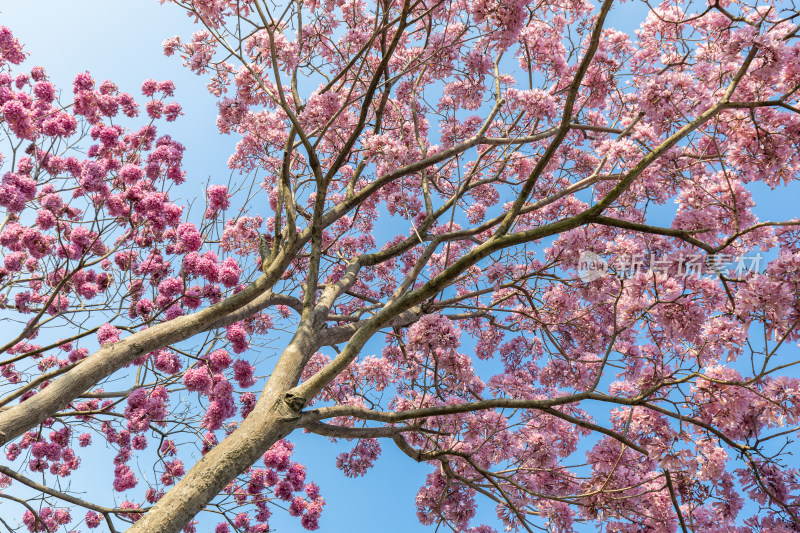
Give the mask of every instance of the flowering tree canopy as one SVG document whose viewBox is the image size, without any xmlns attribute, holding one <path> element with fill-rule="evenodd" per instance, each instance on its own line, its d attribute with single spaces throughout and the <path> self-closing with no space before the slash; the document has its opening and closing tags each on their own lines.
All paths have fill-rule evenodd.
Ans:
<svg viewBox="0 0 800 533">
<path fill-rule="evenodd" d="M 292 432 L 304 431 L 351 444 L 335 461 L 346 477 L 364 476 L 388 445 L 431 467 L 415 499 L 420 522 L 461 531 L 571 531 L 586 522 L 614 531 L 800 531 L 800 476 L 786 458 L 799 451 L 800 379 L 794 378 L 800 330 L 800 221 L 765 218 L 764 205 L 792 191 L 800 169 L 800 45 L 795 4 L 668 0 L 650 10 L 635 36 L 615 30 L 607 20 L 614 0 L 471 0 L 311 0 L 277 3 L 255 0 L 177 0 L 199 26 L 195 34 L 165 40 L 163 51 L 205 79 L 218 101 L 218 129 L 239 141 L 227 164 L 236 172 L 229 182 L 204 185 L 202 198 L 187 202 L 201 182 L 182 168 L 183 144 L 157 131 L 182 113 L 170 81 L 146 80 L 136 98 L 83 72 L 61 93 L 41 67 L 27 67 L 23 47 L 8 28 L 0 28 L 0 123 L 6 138 L 2 145 L 0 307 L 5 333 L 0 351 L 0 497 L 8 530 L 193 531 L 197 514 L 212 517 L 216 532 L 268 532 L 270 514 L 283 507 L 310 531 L 319 528 L 325 497 L 293 453 Z M 111 487 L 87 485 L 79 473 L 89 465 L 114 470 Z M 480 524 L 477 508 L 496 509 L 495 522 Z"/>
</svg>

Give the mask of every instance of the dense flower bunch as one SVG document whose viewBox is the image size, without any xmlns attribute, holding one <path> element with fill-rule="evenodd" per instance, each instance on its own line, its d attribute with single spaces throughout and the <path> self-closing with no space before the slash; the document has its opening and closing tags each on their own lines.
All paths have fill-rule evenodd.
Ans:
<svg viewBox="0 0 800 533">
<path fill-rule="evenodd" d="M 0 487 L 36 487 L 28 473 L 67 477 L 84 461 L 93 437 L 115 450 L 113 488 L 129 499 L 111 508 L 85 501 L 86 517 L 64 493 L 48 489 L 45 507 L 26 509 L 21 526 L 42 531 L 83 520 L 88 527 L 128 520 L 134 532 L 193 530 L 202 510 L 215 511 L 215 531 L 266 531 L 272 508 L 281 504 L 308 529 L 317 529 L 324 500 L 301 464 L 290 459 L 293 430 L 353 442 L 334 462 L 347 477 L 364 477 L 387 445 L 432 468 L 415 498 L 419 521 L 460 531 L 532 530 L 573 531 L 589 521 L 612 531 L 796 531 L 800 526 L 800 477 L 791 466 L 800 414 L 800 381 L 794 373 L 800 331 L 800 225 L 762 207 L 794 190 L 800 169 L 800 54 L 796 7 L 779 3 L 668 1 L 648 8 L 635 35 L 619 31 L 608 21 L 614 0 L 426 2 L 306 1 L 277 6 L 257 0 L 175 0 L 200 27 L 196 34 L 165 40 L 163 51 L 208 80 L 208 90 L 218 98 L 218 130 L 239 140 L 228 164 L 239 178 L 205 187 L 203 212 L 190 213 L 174 200 L 185 180 L 182 145 L 156 131 L 155 122 L 179 117 L 171 82 L 144 82 L 146 126 L 127 129 L 140 113 L 134 98 L 83 73 L 75 78 L 72 106 L 59 103 L 43 69 L 11 75 L 25 56 L 9 31 L 0 30 L 0 109 L 11 140 L 0 185 L 3 310 L 17 325 L 16 337 L 3 348 L 0 430 L 7 457 L 22 473 L 3 466 Z M 475 524 L 480 505 L 497 509 L 494 524 Z M 275 358 L 258 358 L 265 341 L 282 343 Z M 152 458 L 153 475 L 135 471 L 133 458 Z M 70 147 L 81 133 L 90 147 L 80 156 Z"/>
</svg>

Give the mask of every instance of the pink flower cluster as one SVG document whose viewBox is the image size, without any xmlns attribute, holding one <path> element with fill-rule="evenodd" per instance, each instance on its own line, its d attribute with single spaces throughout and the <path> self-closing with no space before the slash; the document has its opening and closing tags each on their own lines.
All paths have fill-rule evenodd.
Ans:
<svg viewBox="0 0 800 533">
<path fill-rule="evenodd" d="M 25 55 L 22 50 L 22 46 L 14 36 L 9 28 L 5 26 L 0 26 L 0 67 L 4 67 L 4 63 L 9 62 L 16 65 L 21 63 L 25 59 Z"/>
<path fill-rule="evenodd" d="M 422 317 L 408 329 L 407 338 L 408 345 L 413 349 L 424 351 L 430 351 L 438 348 L 444 350 L 452 350 L 461 345 L 459 339 L 461 332 L 447 317 L 437 314 L 430 314 Z"/>
<path fill-rule="evenodd" d="M 97 528 L 101 524 L 103 519 L 102 515 L 93 511 L 87 511 L 85 518 L 85 522 L 88 528 L 92 529 Z"/>
<path fill-rule="evenodd" d="M 449 483 L 445 476 L 438 472 L 427 475 L 425 486 L 421 488 L 416 497 L 417 516 L 422 524 L 430 525 L 436 523 L 441 517 L 451 522 L 460 530 L 466 529 L 469 522 L 476 513 L 476 506 L 474 498 L 475 491 L 462 484 Z"/>
<path fill-rule="evenodd" d="M 22 517 L 22 521 L 30 532 L 35 532 L 44 531 L 46 532 L 58 530 L 59 526 L 70 524 L 72 518 L 68 509 L 57 509 L 55 510 L 48 506 L 45 506 L 40 509 L 36 515 L 29 510 L 26 510 Z"/>
<path fill-rule="evenodd" d="M 349 452 L 342 453 L 337 457 L 336 466 L 348 477 L 359 477 L 364 476 L 369 469 L 373 466 L 376 459 L 380 456 L 381 448 L 377 439 L 360 439 L 355 447 Z"/>
<path fill-rule="evenodd" d="M 208 206 L 204 216 L 207 218 L 214 218 L 218 213 L 218 212 L 226 209 L 230 206 L 229 195 L 227 187 L 223 185 L 210 185 L 207 190 L 207 202 Z"/>
<path fill-rule="evenodd" d="M 233 524 L 239 529 L 250 532 L 267 531 L 269 518 L 271 514 L 268 505 L 271 499 L 267 495 L 270 491 L 273 497 L 288 503 L 290 516 L 301 517 L 301 524 L 305 529 L 314 530 L 319 529 L 319 520 L 325 501 L 320 495 L 318 486 L 314 483 L 306 483 L 306 467 L 291 460 L 293 446 L 289 441 L 279 440 L 262 457 L 265 468 L 251 467 L 247 473 L 248 481 L 246 485 L 241 487 L 233 483 L 229 484 L 225 491 L 231 494 L 239 505 L 243 505 L 249 501 L 256 507 L 257 513 L 253 516 L 244 512 L 237 514 Z M 225 524 L 218 524 L 216 531 L 228 531 Z M 254 517 L 257 523 L 251 523 Z"/>
<path fill-rule="evenodd" d="M 209 354 L 203 365 L 184 371 L 183 382 L 189 392 L 197 392 L 203 396 L 207 396 L 210 401 L 202 422 L 202 426 L 211 431 L 219 429 L 224 421 L 235 415 L 236 409 L 233 394 L 233 387 L 229 381 L 222 372 L 231 366 L 232 359 L 226 350 L 215 350 Z M 233 364 L 234 379 L 243 388 L 247 388 L 255 384 L 252 365 L 242 360 L 236 360 Z M 248 404 L 254 404 L 254 398 Z"/>
<path fill-rule="evenodd" d="M 124 414 L 127 421 L 127 428 L 133 433 L 142 433 L 150 427 L 151 421 L 161 426 L 165 425 L 168 414 L 167 408 L 169 397 L 167 390 L 163 386 L 159 386 L 151 390 L 141 388 L 134 390 L 128 397 L 127 404 Z"/>
<path fill-rule="evenodd" d="M 98 330 L 97 335 L 98 342 L 102 345 L 105 344 L 118 342 L 119 338 L 120 330 L 112 325 L 107 323 L 102 325 Z"/>
<path fill-rule="evenodd" d="M 173 82 L 169 80 L 159 82 L 149 79 L 142 83 L 142 94 L 152 99 L 146 105 L 147 115 L 152 119 L 159 119 L 163 114 L 168 122 L 174 121 L 178 116 L 183 114 L 181 106 L 176 102 L 171 102 L 165 103 L 163 100 L 155 98 L 157 92 L 162 93 L 164 97 L 169 97 L 173 96 L 175 87 Z"/>
<path fill-rule="evenodd" d="M 25 207 L 26 202 L 33 200 L 36 196 L 37 190 L 36 182 L 27 176 L 9 172 L 4 175 L 0 184 L 0 206 L 5 207 L 9 212 L 18 213 L 22 211 Z"/>
<path fill-rule="evenodd" d="M 80 464 L 80 460 L 69 443 L 73 432 L 67 426 L 57 431 L 51 431 L 48 438 L 30 433 L 26 433 L 20 443 L 11 443 L 6 450 L 6 456 L 9 461 L 15 461 L 24 450 L 30 449 L 31 458 L 28 463 L 28 468 L 33 472 L 44 472 L 49 470 L 51 474 L 63 477 L 70 476 L 72 472 L 76 470 Z"/>
<path fill-rule="evenodd" d="M 247 339 L 247 334 L 242 323 L 234 323 L 226 328 L 226 338 L 231 343 L 234 353 L 241 353 L 247 350 L 249 343 Z"/>
<path fill-rule="evenodd" d="M 259 235 L 259 229 L 264 221 L 260 216 L 250 217 L 246 216 L 226 221 L 225 228 L 222 235 L 221 244 L 222 249 L 227 252 L 232 252 L 238 255 L 246 255 L 257 253 L 258 249 Z"/>
</svg>

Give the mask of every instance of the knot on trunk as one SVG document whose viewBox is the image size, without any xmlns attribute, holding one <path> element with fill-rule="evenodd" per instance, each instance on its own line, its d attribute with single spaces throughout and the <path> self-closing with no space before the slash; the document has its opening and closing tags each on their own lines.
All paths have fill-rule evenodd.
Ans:
<svg viewBox="0 0 800 533">
<path fill-rule="evenodd" d="M 288 391 L 283 398 L 283 402 L 290 408 L 293 413 L 299 413 L 303 408 L 306 404 L 307 400 Z"/>
</svg>

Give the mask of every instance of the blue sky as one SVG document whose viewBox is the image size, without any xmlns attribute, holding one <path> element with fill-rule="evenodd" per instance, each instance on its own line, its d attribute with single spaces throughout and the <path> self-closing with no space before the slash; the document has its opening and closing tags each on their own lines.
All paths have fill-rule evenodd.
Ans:
<svg viewBox="0 0 800 533">
<path fill-rule="evenodd" d="M 144 79 L 173 79 L 177 84 L 176 98 L 183 107 L 185 115 L 161 131 L 169 133 L 186 146 L 185 167 L 188 172 L 188 186 L 182 189 L 182 195 L 203 197 L 202 185 L 210 176 L 212 182 L 225 183 L 230 173 L 226 163 L 235 142 L 235 138 L 219 136 L 215 125 L 216 113 L 215 100 L 205 91 L 205 80 L 195 76 L 181 66 L 180 59 L 163 57 L 161 43 L 167 36 L 191 34 L 196 28 L 180 9 L 151 0 L 0 0 L 0 25 L 9 25 L 30 55 L 27 65 L 43 65 L 60 89 L 69 93 L 74 73 L 87 70 L 98 80 L 110 79 L 135 96 L 139 96 L 139 87 Z M 415 517 L 414 496 L 432 467 L 415 463 L 397 451 L 390 442 L 383 444 L 384 455 L 364 479 L 347 479 L 335 467 L 335 456 L 349 445 L 330 445 L 324 437 L 295 434 L 291 438 L 296 445 L 295 458 L 308 466 L 309 479 L 318 482 L 328 503 L 321 522 L 323 532 L 344 530 L 398 532 L 433 530 L 420 525 Z M 609 25 L 630 33 L 637 27 L 643 16 L 641 4 L 627 3 L 614 9 Z M 766 200 L 762 213 L 763 218 L 791 218 L 795 216 L 790 195 L 783 195 L 780 201 Z M 93 470 L 85 457 L 82 476 L 98 476 L 103 491 L 110 490 L 111 476 L 108 459 Z M 270 524 L 279 531 L 301 531 L 299 520 L 277 511 Z M 484 505 L 474 525 L 484 522 L 497 527 L 492 504 Z M 199 531 L 210 530 L 214 521 L 204 522 Z M 758 196 L 767 199 L 766 189 Z"/>
</svg>

